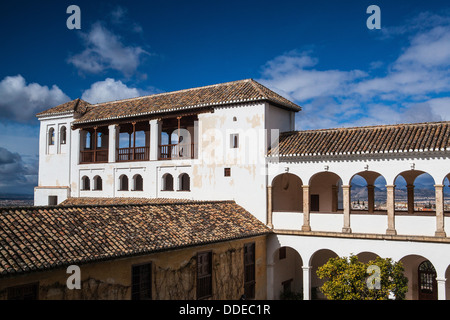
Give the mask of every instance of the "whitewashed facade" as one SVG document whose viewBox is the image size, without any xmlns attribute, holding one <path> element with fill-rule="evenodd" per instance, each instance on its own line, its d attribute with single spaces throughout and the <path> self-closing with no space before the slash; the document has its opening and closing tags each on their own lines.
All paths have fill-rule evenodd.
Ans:
<svg viewBox="0 0 450 320">
<path fill-rule="evenodd" d="M 450 299 L 450 242 L 450 216 L 444 212 L 444 183 L 448 183 L 450 168 L 449 148 L 423 150 L 330 154 L 267 154 L 270 147 L 277 145 L 279 133 L 294 131 L 296 110 L 281 106 L 268 97 L 238 101 L 226 101 L 209 105 L 206 111 L 189 107 L 162 112 L 146 118 L 133 116 L 97 121 L 78 121 L 84 117 L 74 111 L 38 114 L 41 123 L 40 136 L 39 184 L 35 189 L 35 205 L 59 204 L 69 197 L 132 197 L 190 199 L 201 200 L 233 200 L 275 230 L 268 240 L 267 265 L 267 295 L 269 299 L 278 299 L 282 290 L 288 285 L 292 291 L 302 291 L 305 299 L 324 298 L 314 289 L 322 285 L 314 271 L 331 257 L 357 254 L 361 260 L 369 260 L 377 256 L 403 262 L 409 281 L 408 299 L 430 298 Z M 395 207 L 395 182 L 400 173 L 411 186 L 420 173 L 429 173 L 435 182 L 435 209 L 431 212 L 414 212 L 409 203 L 409 211 L 398 211 Z M 387 210 L 375 210 L 369 192 L 369 210 L 352 210 L 350 196 L 352 180 L 356 174 L 366 179 L 369 190 L 380 175 L 385 179 L 387 192 Z M 430 261 L 434 267 L 436 274 L 433 284 L 433 295 L 422 294 L 418 268 L 425 261 Z M 170 141 L 162 131 L 172 135 Z M 408 202 L 415 202 L 412 195 Z"/>
</svg>

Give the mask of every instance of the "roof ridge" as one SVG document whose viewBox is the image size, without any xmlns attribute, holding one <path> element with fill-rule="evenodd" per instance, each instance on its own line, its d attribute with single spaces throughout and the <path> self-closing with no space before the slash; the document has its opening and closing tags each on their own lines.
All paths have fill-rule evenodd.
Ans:
<svg viewBox="0 0 450 320">
<path fill-rule="evenodd" d="M 380 125 L 358 126 L 348 127 L 344 127 L 326 128 L 316 129 L 300 130 L 296 130 L 288 131 L 280 133 L 281 134 L 291 134 L 300 133 L 315 132 L 324 131 L 322 132 L 329 131 L 349 130 L 356 129 L 368 129 L 383 128 L 401 126 L 415 126 L 434 125 L 450 123 L 450 121 L 435 121 L 431 122 L 407 123 L 390 124 Z"/>
<path fill-rule="evenodd" d="M 104 204 L 84 204 L 62 205 L 47 205 L 35 206 L 31 205 L 25 206 L 6 206 L 0 207 L 0 212 L 5 211 L 13 210 L 34 209 L 38 210 L 43 208 L 48 209 L 66 209 L 82 207 L 114 207 L 121 206 L 119 207 L 128 206 L 156 206 L 179 205 L 199 204 L 218 203 L 236 203 L 235 200 L 194 200 L 186 199 L 186 201 L 166 202 L 150 203 L 126 203 Z"/>
<path fill-rule="evenodd" d="M 95 104 L 91 104 L 92 107 L 100 106 L 104 104 L 118 103 L 123 102 L 132 101 L 140 99 L 142 99 L 150 97 L 161 96 L 185 92 L 193 90 L 208 88 L 220 86 L 227 85 L 240 82 L 247 82 L 254 79 L 249 78 L 248 79 L 244 79 L 231 81 L 222 83 L 218 83 L 210 85 L 189 88 L 172 91 L 157 93 L 137 97 L 129 98 L 118 100 L 107 101 Z"/>
</svg>

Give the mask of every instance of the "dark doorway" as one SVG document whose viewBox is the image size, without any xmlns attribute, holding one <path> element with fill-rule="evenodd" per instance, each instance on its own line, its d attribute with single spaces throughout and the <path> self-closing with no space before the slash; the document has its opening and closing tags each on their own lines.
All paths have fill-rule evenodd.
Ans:
<svg viewBox="0 0 450 320">
<path fill-rule="evenodd" d="M 310 198 L 310 210 L 313 211 L 319 211 L 319 195 L 317 194 L 312 194 Z"/>
<path fill-rule="evenodd" d="M 419 292 L 419 300 L 437 300 L 437 291 L 436 272 L 431 262 L 427 260 L 419 264 L 418 270 Z"/>
</svg>

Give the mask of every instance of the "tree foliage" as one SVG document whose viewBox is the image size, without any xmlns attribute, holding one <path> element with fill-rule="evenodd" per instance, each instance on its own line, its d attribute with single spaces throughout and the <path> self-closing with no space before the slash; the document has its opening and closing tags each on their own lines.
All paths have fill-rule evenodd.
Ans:
<svg viewBox="0 0 450 320">
<path fill-rule="evenodd" d="M 366 263 L 360 262 L 357 256 L 352 255 L 349 257 L 344 257 L 330 258 L 326 264 L 318 268 L 317 274 L 320 279 L 327 279 L 320 289 L 326 296 L 329 300 L 385 300 L 389 299 L 391 294 L 398 300 L 403 300 L 407 291 L 408 280 L 405 276 L 403 266 L 401 262 L 395 262 L 388 258 L 383 259 L 379 257 Z M 374 274 L 375 271 L 370 272 L 369 266 L 377 266 L 380 273 Z"/>
</svg>

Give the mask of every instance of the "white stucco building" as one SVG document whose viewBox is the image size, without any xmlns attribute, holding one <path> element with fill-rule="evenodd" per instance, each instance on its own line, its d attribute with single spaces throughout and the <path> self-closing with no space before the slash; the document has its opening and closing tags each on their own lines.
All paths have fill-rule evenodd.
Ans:
<svg viewBox="0 0 450 320">
<path fill-rule="evenodd" d="M 450 259 L 449 216 L 444 207 L 444 187 L 450 175 L 450 122 L 445 122 L 303 131 L 295 131 L 295 115 L 302 109 L 252 79 L 93 105 L 78 99 L 37 114 L 41 123 L 40 136 L 39 184 L 35 189 L 35 205 L 58 204 L 70 197 L 134 197 L 206 200 L 233 200 L 274 230 L 267 243 L 267 297 L 278 300 L 280 292 L 288 287 L 294 291 L 303 291 L 304 299 L 321 298 L 315 289 L 322 284 L 314 272 L 332 256 L 358 255 L 361 260 L 369 260 L 377 256 L 403 262 L 409 281 L 408 299 L 450 299 L 449 271 Z M 417 176 L 428 173 L 434 181 L 433 206 L 430 211 L 418 211 L 414 204 L 414 186 Z M 351 187 L 355 175 L 366 180 L 367 202 L 363 209 L 352 208 Z M 407 183 L 405 210 L 401 210 L 395 194 L 399 177 Z M 375 193 L 380 182 L 385 187 L 384 206 L 376 206 Z"/>
</svg>

